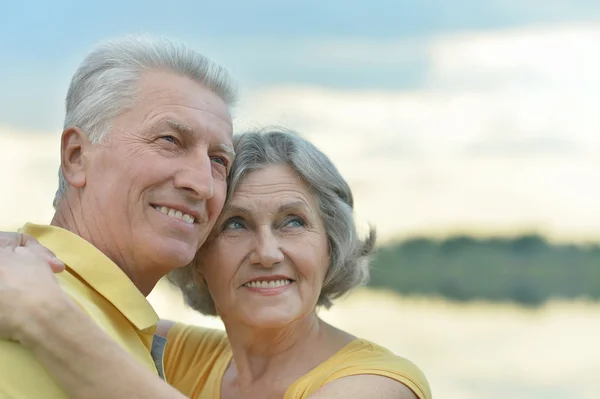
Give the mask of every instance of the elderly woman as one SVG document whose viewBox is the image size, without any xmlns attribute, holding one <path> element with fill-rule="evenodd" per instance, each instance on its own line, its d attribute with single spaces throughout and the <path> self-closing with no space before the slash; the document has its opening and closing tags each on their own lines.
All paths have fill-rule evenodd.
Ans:
<svg viewBox="0 0 600 399">
<path fill-rule="evenodd" d="M 364 240 L 359 237 L 353 217 L 353 196 L 348 185 L 328 158 L 309 142 L 292 133 L 271 131 L 240 134 L 233 140 L 237 155 L 230 175 L 228 200 L 215 228 L 198 254 L 195 263 L 170 275 L 168 279 L 181 288 L 188 305 L 207 315 L 219 315 L 227 333 L 183 324 L 163 323 L 158 331 L 168 338 L 163 360 L 166 380 L 187 397 L 207 399 L 245 398 L 385 398 L 431 398 L 430 388 L 422 372 L 410 362 L 371 342 L 355 337 L 324 322 L 316 313 L 319 306 L 329 307 L 333 300 L 365 281 L 368 275 L 368 259 L 375 241 L 374 230 Z M 55 322 L 76 333 L 58 339 L 49 332 L 40 334 L 36 321 L 28 320 L 29 328 L 14 327 L 11 336 L 30 348 L 71 395 L 82 394 L 87 376 L 102 376 L 104 383 L 93 390 L 95 397 L 157 397 L 182 397 L 179 393 L 165 390 L 163 382 L 138 365 L 79 311 Z M 66 353 L 59 358 L 44 349 L 52 345 L 64 345 Z M 52 287 L 42 287 L 57 293 L 53 301 L 68 302 L 67 296 Z M 24 310 L 15 308 L 4 312 Z"/>
</svg>

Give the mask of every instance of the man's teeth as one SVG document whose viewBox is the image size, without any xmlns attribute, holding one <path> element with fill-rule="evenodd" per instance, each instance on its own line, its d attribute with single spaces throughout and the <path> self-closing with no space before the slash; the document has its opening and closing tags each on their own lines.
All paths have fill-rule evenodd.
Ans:
<svg viewBox="0 0 600 399">
<path fill-rule="evenodd" d="M 271 288 L 275 288 L 279 287 L 284 286 L 291 283 L 291 280 L 285 279 L 281 279 L 283 280 L 261 281 L 252 281 L 245 284 L 243 285 L 250 288 L 259 288 L 264 289 Z"/>
<path fill-rule="evenodd" d="M 195 219 L 192 215 L 184 214 L 180 211 L 163 206 L 161 207 L 156 207 L 154 208 L 166 215 L 182 220 L 187 223 L 192 224 L 194 223 Z"/>
</svg>

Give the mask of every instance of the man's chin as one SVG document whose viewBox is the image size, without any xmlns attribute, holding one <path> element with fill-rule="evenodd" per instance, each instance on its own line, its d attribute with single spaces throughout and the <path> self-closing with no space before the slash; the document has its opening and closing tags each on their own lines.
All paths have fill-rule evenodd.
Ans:
<svg viewBox="0 0 600 399">
<path fill-rule="evenodd" d="M 177 251 L 168 255 L 166 261 L 170 264 L 173 269 L 186 266 L 193 262 L 195 255 L 195 251 L 185 251 L 185 253 L 181 251 Z"/>
<path fill-rule="evenodd" d="M 162 245 L 151 248 L 147 257 L 153 259 L 153 263 L 161 264 L 162 268 L 170 270 L 186 266 L 194 260 L 197 251 L 195 245 L 186 244 L 179 242 L 174 245 L 170 246 L 163 242 Z"/>
</svg>

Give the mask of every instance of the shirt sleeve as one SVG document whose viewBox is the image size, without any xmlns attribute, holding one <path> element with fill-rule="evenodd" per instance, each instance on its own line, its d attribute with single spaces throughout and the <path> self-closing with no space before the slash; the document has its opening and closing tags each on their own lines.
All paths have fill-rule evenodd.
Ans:
<svg viewBox="0 0 600 399">
<path fill-rule="evenodd" d="M 343 377 L 354 375 L 369 374 L 383 376 L 397 381 L 405 385 L 412 390 L 419 399 L 431 399 L 432 395 L 429 383 L 424 373 L 411 361 L 402 357 L 398 356 L 383 348 L 368 342 L 368 350 L 364 350 L 360 351 L 360 357 L 355 357 L 352 354 L 346 358 L 347 361 L 340 365 L 336 370 L 332 370 L 328 377 L 324 379 L 324 384 Z"/>
<path fill-rule="evenodd" d="M 167 382 L 185 394 L 188 395 L 204 386 L 213 368 L 221 357 L 228 346 L 226 335 L 223 331 L 177 323 L 170 330 L 167 336 L 167 342 L 164 354 L 164 369 Z"/>
</svg>

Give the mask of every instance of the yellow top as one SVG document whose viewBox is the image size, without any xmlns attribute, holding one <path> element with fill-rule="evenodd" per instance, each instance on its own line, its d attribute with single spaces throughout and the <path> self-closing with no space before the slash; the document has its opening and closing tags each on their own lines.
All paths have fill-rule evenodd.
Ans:
<svg viewBox="0 0 600 399">
<path fill-rule="evenodd" d="M 222 379 L 232 357 L 230 347 L 224 332 L 193 326 L 188 326 L 178 323 L 169 332 L 164 362 L 167 381 L 188 397 L 196 399 L 220 399 Z M 305 399 L 328 382 L 350 375 L 367 374 L 381 375 L 398 381 L 409 387 L 419 399 L 431 399 L 431 392 L 428 382 L 421 370 L 411 362 L 394 354 L 383 347 L 362 339 L 355 339 L 330 358 L 294 382 L 287 390 L 283 399 Z"/>
<path fill-rule="evenodd" d="M 67 266 L 66 271 L 57 275 L 57 279 L 65 292 L 70 296 L 113 338 L 138 360 L 155 373 L 157 373 L 150 351 L 158 317 L 147 300 L 120 268 L 91 244 L 80 237 L 66 230 L 53 226 L 26 224 L 20 231 L 37 238 L 40 243 L 54 252 Z M 36 360 L 32 352 L 15 342 L 0 340 L 0 398 L 40 398 L 51 399 L 68 397 Z"/>
</svg>

